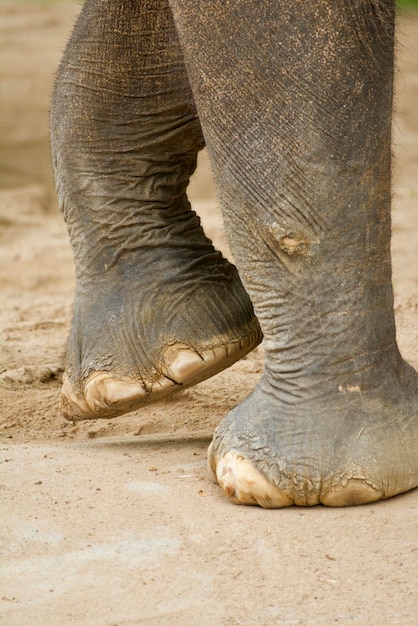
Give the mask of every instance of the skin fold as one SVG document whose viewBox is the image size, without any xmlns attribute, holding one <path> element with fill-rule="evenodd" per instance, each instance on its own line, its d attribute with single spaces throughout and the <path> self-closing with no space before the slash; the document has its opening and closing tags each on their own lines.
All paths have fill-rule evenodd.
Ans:
<svg viewBox="0 0 418 626">
<path fill-rule="evenodd" d="M 129 410 L 169 392 L 215 373 L 253 348 L 264 334 L 265 372 L 253 394 L 225 418 L 216 431 L 209 452 L 209 466 L 215 479 L 234 502 L 272 507 L 321 504 L 339 506 L 369 502 L 409 490 L 418 485 L 418 375 L 402 358 L 396 344 L 390 257 L 391 144 L 394 50 L 394 4 L 386 1 L 296 3 L 231 1 L 105 2 L 87 1 L 59 71 L 52 109 L 52 145 L 58 193 L 71 238 L 77 270 L 77 289 L 62 403 L 67 417 L 111 416 Z M 185 190 L 204 138 L 209 152 L 237 271 L 212 250 L 187 202 Z M 103 346 L 103 332 L 109 331 L 112 341 Z"/>
</svg>

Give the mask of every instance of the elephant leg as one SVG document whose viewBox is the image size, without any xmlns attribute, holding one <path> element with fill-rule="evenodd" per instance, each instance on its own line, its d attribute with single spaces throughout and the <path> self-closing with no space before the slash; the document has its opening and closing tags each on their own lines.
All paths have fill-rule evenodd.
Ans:
<svg viewBox="0 0 418 626">
<path fill-rule="evenodd" d="M 53 163 L 60 206 L 68 226 L 76 269 L 76 288 L 72 326 L 68 343 L 66 369 L 62 395 L 63 414 L 69 419 L 87 419 L 119 415 L 199 381 L 231 365 L 258 344 L 262 335 L 235 267 L 225 260 L 203 233 L 199 220 L 187 201 L 186 187 L 196 165 L 197 154 L 204 143 L 168 2 L 161 0 L 86 0 L 59 69 L 52 105 L 51 124 Z"/>
<path fill-rule="evenodd" d="M 283 0 L 237 2 L 170 0 L 199 117 L 213 166 L 231 246 L 240 275 L 251 298 L 263 332 L 266 357 L 264 374 L 253 394 L 231 412 L 218 427 L 209 450 L 209 466 L 226 494 L 235 502 L 272 507 L 321 504 L 338 506 L 370 502 L 409 490 L 418 485 L 418 374 L 402 360 L 396 344 L 390 262 L 391 136 L 394 30 L 394 7 L 391 1 L 366 0 L 353 3 L 304 0 L 294 3 Z"/>
</svg>

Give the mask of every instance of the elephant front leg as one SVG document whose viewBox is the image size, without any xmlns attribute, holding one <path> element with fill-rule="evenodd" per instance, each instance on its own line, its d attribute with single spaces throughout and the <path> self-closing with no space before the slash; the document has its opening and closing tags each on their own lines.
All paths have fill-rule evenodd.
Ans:
<svg viewBox="0 0 418 626">
<path fill-rule="evenodd" d="M 327 1 L 290 3 L 282 1 L 189 3 L 185 0 L 170 0 L 184 52 L 188 72 L 218 186 L 233 254 L 263 331 L 266 356 L 264 375 L 254 393 L 226 417 L 217 430 L 209 451 L 209 466 L 227 495 L 235 502 L 273 507 L 321 504 L 336 506 L 369 502 L 414 488 L 418 483 L 418 374 L 401 359 L 396 343 L 391 280 L 390 243 L 391 108 L 392 104 L 394 10 L 391 2 L 332 3 Z"/>
<path fill-rule="evenodd" d="M 204 143 L 170 11 L 165 1 L 86 0 L 59 69 L 52 106 L 51 121 L 52 148 L 55 176 L 61 209 L 68 226 L 75 261 L 77 282 L 72 326 L 68 345 L 62 401 L 63 415 L 69 419 L 109 417 L 124 413 L 199 381 L 230 365 L 258 344 L 262 336 L 250 302 L 234 266 L 221 257 L 203 233 L 199 220 L 187 201 L 186 187 L 196 164 L 197 153 Z"/>
</svg>

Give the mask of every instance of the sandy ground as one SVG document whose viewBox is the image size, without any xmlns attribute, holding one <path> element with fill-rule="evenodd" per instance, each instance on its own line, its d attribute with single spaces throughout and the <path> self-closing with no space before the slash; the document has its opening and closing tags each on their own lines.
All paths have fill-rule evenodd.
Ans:
<svg viewBox="0 0 418 626">
<path fill-rule="evenodd" d="M 315 624 L 418 625 L 417 532 L 418 490 L 379 504 L 349 509 L 297 508 L 275 511 L 233 506 L 207 478 L 205 467 L 206 450 L 213 430 L 224 414 L 253 390 L 262 369 L 262 348 L 225 372 L 170 400 L 111 421 L 68 423 L 61 418 L 58 405 L 63 353 L 70 320 L 74 283 L 72 259 L 65 228 L 58 213 L 52 185 L 48 139 L 48 104 L 53 74 L 79 6 L 46 1 L 0 2 L 1 107 L 0 124 L 0 336 L 1 500 L 2 574 L 0 596 L 0 625 L 45 626 L 212 625 Z M 405 359 L 418 366 L 418 14 L 400 20 L 397 89 L 397 112 L 394 135 L 396 156 L 393 221 L 394 283 L 399 344 Z M 216 245 L 228 253 L 205 154 L 191 190 L 192 201 Z"/>
</svg>

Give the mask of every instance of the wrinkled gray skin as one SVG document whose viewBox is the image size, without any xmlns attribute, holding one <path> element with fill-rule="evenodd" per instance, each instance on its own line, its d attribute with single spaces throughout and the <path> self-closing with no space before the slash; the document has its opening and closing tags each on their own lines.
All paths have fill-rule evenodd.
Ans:
<svg viewBox="0 0 418 626">
<path fill-rule="evenodd" d="M 394 7 L 391 1 L 319 2 L 193 0 L 87 0 L 58 71 L 51 116 L 52 146 L 57 191 L 73 247 L 77 278 L 73 325 L 68 346 L 66 378 L 63 389 L 63 412 L 70 419 L 113 417 L 216 373 L 253 348 L 261 340 L 260 323 L 266 352 L 265 372 L 254 393 L 223 420 L 209 449 L 209 466 L 232 501 L 272 507 L 315 504 L 342 505 L 369 502 L 408 490 L 418 485 L 418 385 L 416 372 L 402 360 L 396 344 L 390 262 L 391 143 Z M 230 242 L 239 273 L 214 250 L 187 201 L 185 190 L 204 142 L 208 147 Z"/>
</svg>

